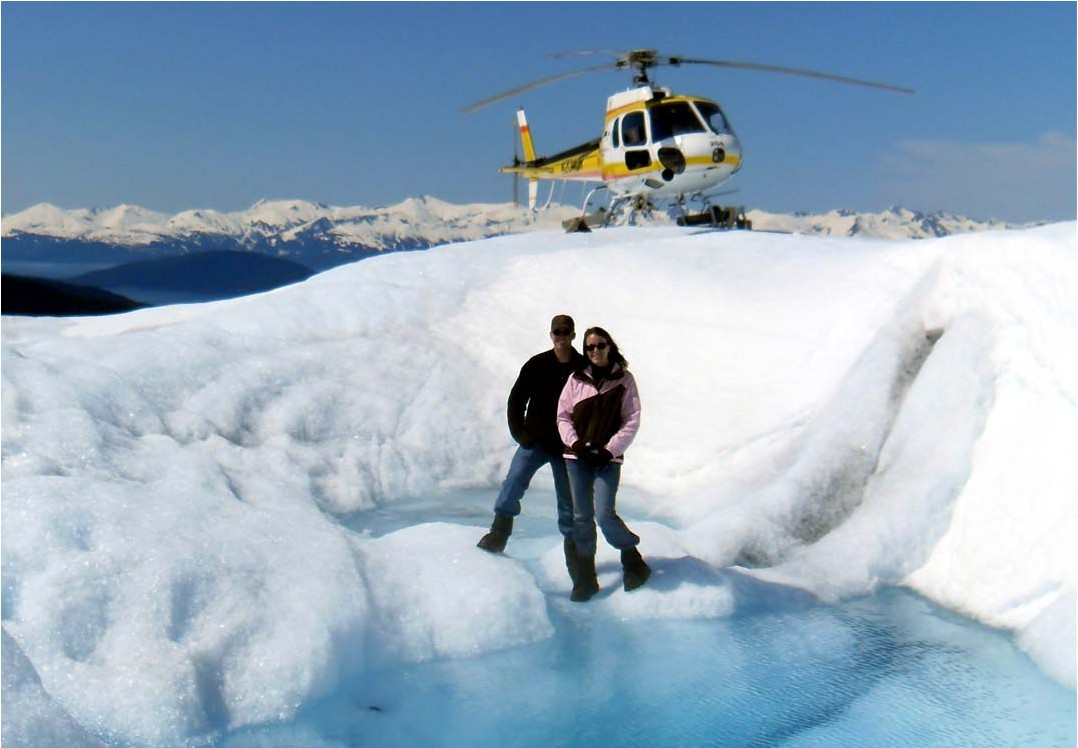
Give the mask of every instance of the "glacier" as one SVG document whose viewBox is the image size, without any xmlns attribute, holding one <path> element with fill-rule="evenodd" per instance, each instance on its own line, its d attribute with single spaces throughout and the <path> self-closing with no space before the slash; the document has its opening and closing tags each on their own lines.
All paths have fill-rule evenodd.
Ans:
<svg viewBox="0 0 1078 748">
<path fill-rule="evenodd" d="M 625 512 L 667 580 L 626 595 L 609 574 L 586 613 L 613 622 L 724 620 L 747 602 L 722 573 L 834 602 L 902 587 L 1010 635 L 1044 673 L 1072 690 L 1075 686 L 1075 324 L 1075 223 L 906 241 L 657 227 L 616 228 L 579 236 L 543 231 L 386 255 L 325 271 L 299 284 L 229 301 L 153 308 L 110 317 L 2 319 L 2 563 L 4 743 L 195 745 L 253 726 L 286 722 L 305 707 L 387 664 L 466 660 L 551 639 L 568 589 L 556 540 L 537 550 L 540 571 L 512 553 L 528 533 L 515 534 L 504 557 L 475 549 L 490 515 L 445 520 L 444 506 L 425 520 L 376 536 L 356 522 L 401 504 L 497 487 L 513 451 L 503 419 L 505 399 L 522 361 L 548 346 L 546 322 L 559 312 L 612 331 L 642 389 L 643 424 L 624 468 Z"/>
</svg>

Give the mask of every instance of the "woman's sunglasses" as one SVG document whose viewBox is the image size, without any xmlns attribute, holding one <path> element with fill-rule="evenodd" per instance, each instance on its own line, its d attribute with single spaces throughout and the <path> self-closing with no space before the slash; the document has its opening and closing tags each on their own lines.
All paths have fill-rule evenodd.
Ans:
<svg viewBox="0 0 1078 748">
<path fill-rule="evenodd" d="M 591 344 L 585 345 L 585 351 L 590 352 L 596 350 L 605 350 L 608 346 L 608 344 L 604 342 L 605 343 Z"/>
</svg>

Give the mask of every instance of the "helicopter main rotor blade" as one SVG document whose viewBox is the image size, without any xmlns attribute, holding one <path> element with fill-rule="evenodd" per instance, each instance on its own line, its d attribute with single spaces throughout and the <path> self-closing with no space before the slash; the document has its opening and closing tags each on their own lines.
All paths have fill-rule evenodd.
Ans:
<svg viewBox="0 0 1078 748">
<path fill-rule="evenodd" d="M 562 59 L 597 55 L 612 56 L 618 58 L 625 56 L 627 53 L 623 51 L 603 49 L 591 49 L 589 50 L 574 50 L 556 53 L 549 55 L 553 59 Z"/>
<path fill-rule="evenodd" d="M 671 57 L 663 62 L 675 66 L 682 64 L 701 64 L 727 68 L 751 70 L 795 75 L 820 79 L 910 94 L 916 93 L 912 89 L 860 79 L 803 69 L 746 62 L 720 61 L 698 59 L 679 57 Z"/>
<path fill-rule="evenodd" d="M 471 113 L 503 99 L 549 84 L 575 76 L 591 72 L 617 69 L 616 63 L 606 63 L 606 64 L 594 66 L 558 74 L 537 80 L 537 81 L 513 88 L 465 107 L 461 111 L 465 113 Z"/>
</svg>

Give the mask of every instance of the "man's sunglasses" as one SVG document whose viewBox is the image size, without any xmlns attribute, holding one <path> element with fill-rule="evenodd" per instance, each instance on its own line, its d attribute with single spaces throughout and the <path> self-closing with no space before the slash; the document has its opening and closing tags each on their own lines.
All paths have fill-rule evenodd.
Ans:
<svg viewBox="0 0 1078 748">
<path fill-rule="evenodd" d="M 569 336 L 573 334 L 573 330 L 568 328 L 559 328 L 552 330 L 552 334 L 556 336 Z"/>
<path fill-rule="evenodd" d="M 608 344 L 604 342 L 605 343 L 591 344 L 585 345 L 585 351 L 590 352 L 596 350 L 605 350 L 608 346 Z"/>
</svg>

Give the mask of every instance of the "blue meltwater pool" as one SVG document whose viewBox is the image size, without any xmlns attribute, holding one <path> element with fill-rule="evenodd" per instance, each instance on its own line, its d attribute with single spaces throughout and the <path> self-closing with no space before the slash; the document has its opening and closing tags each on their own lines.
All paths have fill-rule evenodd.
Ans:
<svg viewBox="0 0 1078 748">
<path fill-rule="evenodd" d="M 432 662 L 371 673 L 300 714 L 292 724 L 256 731 L 264 745 L 355 746 L 787 746 L 985 746 L 1075 746 L 1075 693 L 1042 675 L 1005 635 L 971 623 L 904 591 L 889 591 L 838 605 L 752 612 L 719 621 L 619 621 L 588 616 L 585 610 L 554 614 L 557 635 L 541 643 L 470 659 Z"/>
<path fill-rule="evenodd" d="M 223 746 L 288 746 L 322 748 L 345 746 L 536 746 L 618 746 L 646 748 L 700 746 L 843 746 L 939 747 L 1068 746 L 1076 745 L 1076 693 L 1044 675 L 1014 644 L 1009 633 L 989 629 L 904 590 L 891 589 L 831 606 L 733 574 L 741 603 L 730 617 L 704 620 L 624 620 L 586 604 L 574 606 L 551 592 L 547 603 L 556 634 L 540 642 L 470 658 L 390 666 L 342 683 L 332 695 L 307 707 L 286 724 L 241 731 L 219 742 Z M 480 526 L 489 520 L 484 498 L 438 505 L 456 507 L 436 519 Z M 397 506 L 391 513 L 370 513 L 355 524 L 378 535 L 408 524 L 408 512 Z M 525 550 L 529 531 L 539 535 L 550 530 L 550 517 L 521 517 L 521 532 L 513 538 Z M 438 510 L 414 505 L 425 518 Z"/>
</svg>

